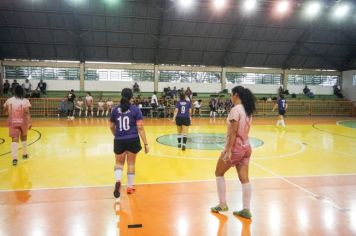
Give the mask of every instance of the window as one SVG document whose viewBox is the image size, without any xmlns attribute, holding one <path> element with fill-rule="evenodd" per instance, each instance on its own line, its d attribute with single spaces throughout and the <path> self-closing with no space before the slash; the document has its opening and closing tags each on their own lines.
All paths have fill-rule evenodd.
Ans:
<svg viewBox="0 0 356 236">
<path fill-rule="evenodd" d="M 79 80 L 79 68 L 63 68 L 41 67 L 23 67 L 9 66 L 5 66 L 5 73 L 6 79 L 32 79 L 41 80 L 39 79 L 48 80 Z"/>
<path fill-rule="evenodd" d="M 143 81 L 154 81 L 154 74 L 153 70 L 140 70 L 120 69 L 86 69 L 85 74 L 85 80 L 89 80 L 110 81 L 138 81 L 136 82 Z"/>
<path fill-rule="evenodd" d="M 159 81 L 162 82 L 174 82 L 195 83 L 218 83 L 220 82 L 221 74 L 220 72 L 200 72 L 180 71 L 160 71 Z"/>
<path fill-rule="evenodd" d="M 356 74 L 354 74 L 353 77 L 353 86 L 356 86 Z"/>
<path fill-rule="evenodd" d="M 227 72 L 226 75 L 227 83 L 238 84 L 281 84 L 281 74 L 272 74 L 254 73 L 234 72 Z"/>
<path fill-rule="evenodd" d="M 299 75 L 289 74 L 288 77 L 288 84 L 301 85 L 313 85 L 330 86 L 334 86 L 335 84 L 339 84 L 339 76 L 333 75 Z"/>
</svg>

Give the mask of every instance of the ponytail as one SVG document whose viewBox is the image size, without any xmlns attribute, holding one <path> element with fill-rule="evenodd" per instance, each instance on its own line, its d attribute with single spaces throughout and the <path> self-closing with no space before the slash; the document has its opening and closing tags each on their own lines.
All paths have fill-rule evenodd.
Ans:
<svg viewBox="0 0 356 236">
<path fill-rule="evenodd" d="M 237 86 L 232 89 L 232 94 L 238 94 L 239 97 L 243 106 L 248 117 L 251 117 L 256 111 L 256 99 L 253 93 L 247 88 L 245 88 L 241 86 Z"/>
<path fill-rule="evenodd" d="M 120 102 L 121 111 L 124 112 L 125 112 L 129 109 L 130 103 L 131 98 L 132 100 L 133 95 L 132 90 L 128 88 L 124 88 L 121 93 L 122 96 Z"/>
</svg>

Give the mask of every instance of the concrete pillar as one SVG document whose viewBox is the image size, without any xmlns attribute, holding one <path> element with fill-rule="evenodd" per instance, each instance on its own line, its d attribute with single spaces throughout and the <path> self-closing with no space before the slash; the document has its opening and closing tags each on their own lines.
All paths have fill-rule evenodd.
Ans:
<svg viewBox="0 0 356 236">
<path fill-rule="evenodd" d="M 222 67 L 221 74 L 221 90 L 222 92 L 225 88 L 226 90 L 226 67 Z"/>
<path fill-rule="evenodd" d="M 158 65 L 154 65 L 154 91 L 156 91 L 158 92 L 159 74 L 159 70 L 158 66 L 159 67 Z"/>
<path fill-rule="evenodd" d="M 284 68 L 282 75 L 282 81 L 283 89 L 286 90 L 287 90 L 288 84 L 288 70 L 285 70 Z"/>
<path fill-rule="evenodd" d="M 80 82 L 80 91 L 84 91 L 85 85 L 84 87 L 85 79 L 85 64 L 86 63 L 82 62 L 81 61 L 79 70 Z"/>
</svg>

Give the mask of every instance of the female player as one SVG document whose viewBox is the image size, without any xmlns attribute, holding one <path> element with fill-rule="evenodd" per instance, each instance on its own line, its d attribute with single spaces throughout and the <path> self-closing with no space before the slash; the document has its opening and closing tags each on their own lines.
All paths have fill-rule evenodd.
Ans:
<svg viewBox="0 0 356 236">
<path fill-rule="evenodd" d="M 108 98 L 107 102 L 106 100 L 106 114 L 104 115 L 108 116 L 109 112 L 111 114 L 112 109 L 113 105 L 113 100 L 112 102 L 111 98 Z"/>
<path fill-rule="evenodd" d="M 178 148 L 182 148 L 183 152 L 186 148 L 186 146 L 188 129 L 191 123 L 191 103 L 185 99 L 185 95 L 184 93 L 180 93 L 180 99 L 181 100 L 176 103 L 176 107 L 174 111 L 173 120 L 174 121 L 176 122 L 178 135 Z"/>
<path fill-rule="evenodd" d="M 282 127 L 286 127 L 284 120 L 284 116 L 286 111 L 288 107 L 287 101 L 286 100 L 282 94 L 280 94 L 278 99 L 277 102 L 272 110 L 274 112 L 275 109 L 278 108 L 278 114 L 279 112 L 278 119 L 276 124 L 277 128 L 279 125 L 282 125 Z"/>
<path fill-rule="evenodd" d="M 81 114 L 84 108 L 82 107 L 84 107 L 84 103 L 82 99 L 82 97 L 79 97 L 76 103 L 76 106 L 75 106 L 78 110 L 78 117 L 81 117 Z"/>
<path fill-rule="evenodd" d="M 10 98 L 4 103 L 4 107 L 8 114 L 9 135 L 12 139 L 11 150 L 13 159 L 12 163 L 14 166 L 17 165 L 18 160 L 17 159 L 17 153 L 18 149 L 19 137 L 21 138 L 23 154 L 22 157 L 23 159 L 27 159 L 29 156 L 27 152 L 27 133 L 30 128 L 31 130 L 31 119 L 29 109 L 31 106 L 30 101 L 24 98 L 25 92 L 23 88 L 19 85 L 14 88 L 14 96 Z"/>
<path fill-rule="evenodd" d="M 143 125 L 143 117 L 139 108 L 131 104 L 133 93 L 131 89 L 125 88 L 121 92 L 122 97 L 119 105 L 113 108 L 110 120 L 110 127 L 111 131 L 114 136 L 114 151 L 116 159 L 114 170 L 116 182 L 115 186 L 114 195 L 115 198 L 120 198 L 120 193 L 121 181 L 123 168 L 126 159 L 128 164 L 127 173 L 128 182 L 127 193 L 131 194 L 135 191 L 134 186 L 135 167 L 136 155 L 141 149 L 140 136 L 144 144 L 145 153 L 149 153 L 149 149 Z"/>
<path fill-rule="evenodd" d="M 92 118 L 93 116 L 93 106 L 94 100 L 93 102 L 93 97 L 92 97 L 90 92 L 87 92 L 87 94 L 85 98 L 86 109 L 85 114 L 86 118 L 88 116 L 88 112 L 90 109 L 91 113 Z"/>
<path fill-rule="evenodd" d="M 104 109 L 104 106 L 105 104 L 102 100 L 101 98 L 98 103 L 97 113 L 97 117 L 101 116 L 100 115 L 100 111 L 101 113 L 101 115 L 104 116 L 104 111 L 105 113 Z"/>
<path fill-rule="evenodd" d="M 237 86 L 232 89 L 231 100 L 234 105 L 229 114 L 227 120 L 227 139 L 225 147 L 217 163 L 215 173 L 219 200 L 219 204 L 211 209 L 212 212 L 228 211 L 228 207 L 226 201 L 226 188 L 224 175 L 229 168 L 234 166 L 237 171 L 239 179 L 242 185 L 242 191 L 243 209 L 239 211 L 233 212 L 233 214 L 246 218 L 252 218 L 250 211 L 251 187 L 249 181 L 248 171 L 249 165 L 249 161 L 251 154 L 251 147 L 248 139 L 248 135 L 252 121 L 252 115 L 256 109 L 256 104 L 255 106 L 256 99 L 250 90 L 241 86 Z"/>
</svg>

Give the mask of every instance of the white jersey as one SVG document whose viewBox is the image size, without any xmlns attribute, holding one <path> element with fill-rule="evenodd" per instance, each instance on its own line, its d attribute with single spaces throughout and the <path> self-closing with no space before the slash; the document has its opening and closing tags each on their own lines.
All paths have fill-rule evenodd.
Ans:
<svg viewBox="0 0 356 236">
<path fill-rule="evenodd" d="M 154 93 L 151 98 L 151 104 L 157 104 L 158 106 L 158 100 L 156 95 Z"/>
<path fill-rule="evenodd" d="M 107 101 L 106 104 L 107 108 L 110 109 L 113 107 L 113 101 Z"/>
<path fill-rule="evenodd" d="M 88 106 L 92 106 L 93 104 L 93 97 L 91 96 L 86 96 L 85 101 L 86 99 L 86 105 Z"/>
</svg>

